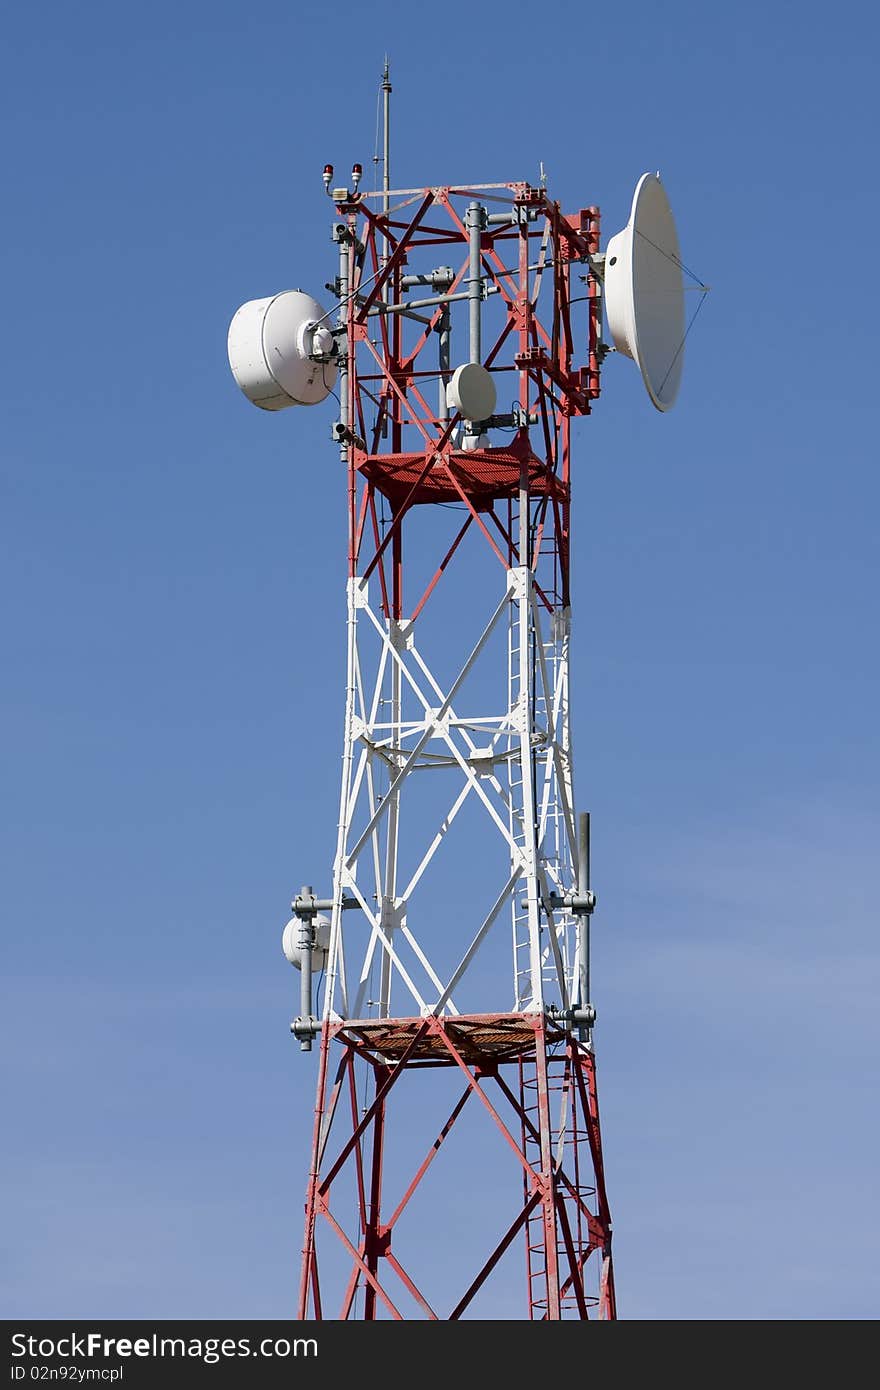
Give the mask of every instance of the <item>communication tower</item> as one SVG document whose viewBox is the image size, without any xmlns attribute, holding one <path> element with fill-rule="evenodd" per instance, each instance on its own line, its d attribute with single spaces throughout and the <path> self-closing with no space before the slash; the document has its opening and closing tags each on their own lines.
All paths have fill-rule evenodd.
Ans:
<svg viewBox="0 0 880 1390">
<path fill-rule="evenodd" d="M 548 1319 L 616 1317 L 611 1238 L 597 1098 L 590 971 L 590 830 L 574 793 L 569 690 L 572 432 L 599 396 L 602 361 L 612 349 L 636 360 L 653 405 L 667 411 L 679 391 L 685 333 L 679 241 L 663 185 L 653 173 L 639 180 L 628 225 L 601 251 L 598 207 L 565 212 L 541 181 L 390 189 L 388 152 L 390 82 L 386 65 L 383 180 L 376 192 L 363 191 L 360 165 L 341 188 L 324 168 L 337 261 L 331 312 L 299 289 L 243 305 L 229 328 L 229 362 L 242 391 L 264 410 L 339 401 L 331 432 L 348 480 L 347 663 L 339 818 L 332 878 L 322 895 L 306 885 L 294 900 L 283 951 L 301 973 L 301 1007 L 291 1027 L 304 1052 L 320 1046 L 298 1317 L 458 1319 L 478 1313 L 496 1270 L 516 1250 L 522 1262 L 523 1301 L 504 1315 Z M 406 1217 L 428 1183 L 434 1227 L 459 1230 L 438 1272 L 434 1239 L 406 1237 Z M 448 1151 L 466 1110 L 481 1112 L 495 1138 Z M 482 547 L 489 564 L 464 589 L 449 578 L 470 549 Z M 461 1218 L 476 1187 L 492 1233 L 480 1245 L 475 1210 Z M 445 857 L 461 816 L 469 828 L 456 867 Z M 431 1125 L 426 1119 L 433 1094 L 452 1102 Z M 402 1182 L 402 1154 L 417 1155 Z M 448 1154 L 447 1188 L 436 1185 Z"/>
</svg>

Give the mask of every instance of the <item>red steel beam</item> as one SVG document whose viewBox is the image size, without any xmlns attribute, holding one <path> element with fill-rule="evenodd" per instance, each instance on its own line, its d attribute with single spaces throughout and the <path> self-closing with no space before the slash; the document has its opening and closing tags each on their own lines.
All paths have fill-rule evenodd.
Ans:
<svg viewBox="0 0 880 1390">
<path fill-rule="evenodd" d="M 389 1231 L 393 1228 L 440 1149 L 442 1144 L 456 1121 L 471 1093 L 471 1089 L 468 1085 L 439 1133 L 427 1155 L 419 1167 L 388 1222 L 386 1227 Z"/>
<path fill-rule="evenodd" d="M 541 1198 L 541 1193 L 535 1190 L 482 1267 L 478 1274 L 450 1314 L 448 1320 L 458 1320 L 463 1312 L 499 1261 Z"/>
</svg>

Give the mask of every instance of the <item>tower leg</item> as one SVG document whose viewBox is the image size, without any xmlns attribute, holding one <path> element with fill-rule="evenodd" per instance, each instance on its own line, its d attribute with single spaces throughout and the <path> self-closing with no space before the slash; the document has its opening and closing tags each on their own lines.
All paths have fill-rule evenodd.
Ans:
<svg viewBox="0 0 880 1390">
<path fill-rule="evenodd" d="M 559 1320 L 561 1315 L 559 1280 L 556 1196 L 556 1179 L 552 1146 L 553 1136 L 546 1045 L 546 1028 L 542 1019 L 541 1025 L 536 1031 L 535 1060 L 538 1114 L 540 1130 L 540 1161 L 543 1190 L 542 1203 L 546 1284 L 547 1316 L 549 1320 Z"/>
<path fill-rule="evenodd" d="M 315 1229 L 317 1210 L 317 1194 L 322 1146 L 322 1119 L 324 1114 L 327 1070 L 329 1057 L 330 1040 L 328 1027 L 324 1026 L 322 1030 L 312 1148 L 305 1211 L 305 1225 L 298 1316 L 299 1320 L 305 1320 L 308 1316 L 310 1293 L 313 1297 L 316 1317 L 320 1318 L 320 1298 L 315 1241 Z"/>
<path fill-rule="evenodd" d="M 369 1195 L 364 1234 L 364 1247 L 367 1266 L 375 1278 L 378 1272 L 380 1255 L 384 1254 L 382 1232 L 380 1224 L 385 1117 L 385 1101 L 380 1099 L 372 1126 L 372 1154 Z M 375 1320 L 377 1299 L 376 1286 L 368 1282 L 365 1289 L 364 1320 Z M 375 1087 L 378 1094 L 381 1079 L 387 1080 L 389 1075 L 387 1067 L 376 1071 Z"/>
</svg>

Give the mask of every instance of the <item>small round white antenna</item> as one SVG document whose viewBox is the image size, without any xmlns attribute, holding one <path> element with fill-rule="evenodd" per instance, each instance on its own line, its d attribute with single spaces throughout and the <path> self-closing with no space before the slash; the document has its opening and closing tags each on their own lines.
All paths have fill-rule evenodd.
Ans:
<svg viewBox="0 0 880 1390">
<path fill-rule="evenodd" d="M 331 919 L 323 914 L 317 914 L 314 920 L 314 945 L 311 952 L 312 971 L 316 973 L 325 968 L 328 956 L 331 925 Z M 295 916 L 286 925 L 282 934 L 282 950 L 288 962 L 301 971 L 303 951 L 298 942 L 302 923 Z"/>
<path fill-rule="evenodd" d="M 496 405 L 497 395 L 494 381 L 490 372 L 478 363 L 467 363 L 458 367 L 454 372 L 447 386 L 446 399 L 449 407 L 462 415 L 465 420 L 480 422 L 489 418 L 492 414 Z"/>
<path fill-rule="evenodd" d="M 293 405 L 320 404 L 330 393 L 337 379 L 336 346 L 322 306 L 309 295 L 299 290 L 290 290 L 276 295 L 246 303 L 233 316 L 228 335 L 228 354 L 231 369 L 238 385 L 251 402 L 263 409 L 277 411 Z"/>
<path fill-rule="evenodd" d="M 684 294 L 677 231 L 668 198 L 658 175 L 645 173 L 637 183 L 628 225 L 608 242 L 605 257 L 604 280 L 606 320 L 616 349 L 637 362 L 649 396 L 657 410 L 666 411 L 675 403 L 681 382 L 685 331 Z"/>
</svg>

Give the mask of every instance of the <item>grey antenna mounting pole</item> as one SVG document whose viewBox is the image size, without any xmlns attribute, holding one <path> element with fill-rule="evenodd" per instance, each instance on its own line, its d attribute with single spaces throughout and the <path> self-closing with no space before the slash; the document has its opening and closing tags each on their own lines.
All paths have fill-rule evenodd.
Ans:
<svg viewBox="0 0 880 1390">
<path fill-rule="evenodd" d="M 469 302 L 470 362 L 479 364 L 481 360 L 481 312 L 482 290 L 481 253 L 481 238 L 486 216 L 484 207 L 479 202 L 475 201 L 468 206 L 466 217 L 469 239 L 469 273 L 468 296 Z"/>
<path fill-rule="evenodd" d="M 590 1007 L 590 912 L 583 911 L 578 914 L 578 935 L 577 939 L 580 1010 L 585 1011 Z M 589 900 L 590 892 L 590 812 L 584 812 L 579 815 L 578 834 L 578 898 Z M 587 1042 L 590 1037 L 590 1029 L 585 1025 L 581 1025 L 579 1032 L 580 1041 Z"/>
<path fill-rule="evenodd" d="M 314 897 L 312 885 L 304 885 L 299 896 L 299 901 L 302 905 L 302 910 L 297 911 L 299 922 L 298 946 L 300 954 L 301 976 L 301 1020 L 306 1027 L 312 1022 L 312 951 L 314 940 L 314 915 L 305 907 Z M 300 1045 L 302 1051 L 312 1051 L 312 1037 L 306 1034 L 301 1039 Z M 296 911 L 296 901 L 294 907 Z"/>
<path fill-rule="evenodd" d="M 439 417 L 440 421 L 446 421 L 449 415 L 446 392 L 450 374 L 451 360 L 451 316 L 448 302 L 443 308 L 438 326 L 439 344 Z"/>
<path fill-rule="evenodd" d="M 339 432 L 340 454 L 342 462 L 347 463 L 349 458 L 349 371 L 347 329 L 347 306 L 350 289 L 349 274 L 350 238 L 346 231 L 339 235 L 339 272 L 338 276 L 339 302 L 338 324 L 340 331 L 341 350 L 339 355 L 338 394 L 340 409 L 340 428 Z"/>
</svg>

